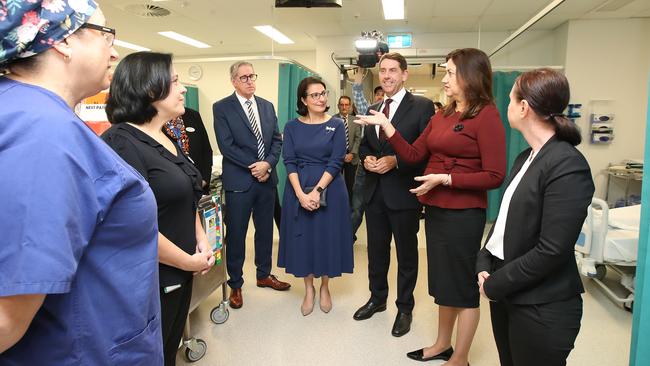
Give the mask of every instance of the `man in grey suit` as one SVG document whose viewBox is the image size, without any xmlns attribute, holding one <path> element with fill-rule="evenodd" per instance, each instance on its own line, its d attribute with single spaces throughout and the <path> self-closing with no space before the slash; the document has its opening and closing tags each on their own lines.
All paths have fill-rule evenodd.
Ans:
<svg viewBox="0 0 650 366">
<path fill-rule="evenodd" d="M 354 184 L 357 169 L 359 162 L 359 148 L 362 135 L 361 136 L 362 130 L 359 124 L 353 123 L 354 117 L 352 101 L 350 97 L 344 95 L 339 98 L 338 103 L 338 107 L 339 113 L 333 116 L 343 120 L 346 130 L 346 145 L 347 151 L 344 159 L 343 172 L 350 203 L 352 202 L 352 191 Z"/>
</svg>

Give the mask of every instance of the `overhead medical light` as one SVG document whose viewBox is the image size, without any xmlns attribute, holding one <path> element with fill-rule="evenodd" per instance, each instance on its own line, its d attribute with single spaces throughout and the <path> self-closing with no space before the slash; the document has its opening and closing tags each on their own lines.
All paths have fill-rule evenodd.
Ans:
<svg viewBox="0 0 650 366">
<path fill-rule="evenodd" d="M 295 42 L 275 28 L 269 25 L 264 25 L 260 26 L 254 26 L 255 29 L 280 44 L 294 44 Z"/>
<path fill-rule="evenodd" d="M 405 18 L 404 13 L 404 0 L 382 0 L 383 11 L 385 20 L 400 20 Z"/>
<path fill-rule="evenodd" d="M 114 41 L 114 45 L 133 50 L 138 51 L 151 51 L 151 49 L 121 40 L 115 39 Z"/>
<path fill-rule="evenodd" d="M 191 38 L 187 36 L 171 31 L 164 31 L 162 32 L 158 32 L 158 34 L 182 43 L 198 48 L 210 48 L 211 46 L 207 44 Z"/>
</svg>

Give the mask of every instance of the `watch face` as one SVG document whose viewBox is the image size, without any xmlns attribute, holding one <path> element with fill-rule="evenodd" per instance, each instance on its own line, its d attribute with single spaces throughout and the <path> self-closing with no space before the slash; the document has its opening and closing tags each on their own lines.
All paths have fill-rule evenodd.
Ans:
<svg viewBox="0 0 650 366">
<path fill-rule="evenodd" d="M 190 66 L 188 71 L 189 77 L 191 80 L 195 81 L 199 80 L 202 76 L 202 68 L 198 65 L 194 65 Z"/>
</svg>

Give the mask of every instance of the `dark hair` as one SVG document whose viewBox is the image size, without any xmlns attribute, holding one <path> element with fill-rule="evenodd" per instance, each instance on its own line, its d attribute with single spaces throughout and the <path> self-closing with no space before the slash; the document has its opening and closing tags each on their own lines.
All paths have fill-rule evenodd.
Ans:
<svg viewBox="0 0 650 366">
<path fill-rule="evenodd" d="M 495 103 L 492 92 L 492 74 L 491 65 L 488 57 L 483 51 L 473 48 L 455 49 L 447 55 L 446 61 L 452 60 L 456 66 L 456 75 L 458 83 L 463 93 L 467 103 L 467 109 L 461 113 L 459 120 L 463 120 L 473 118 L 487 105 Z M 453 100 L 444 108 L 444 115 L 449 116 L 455 112 L 457 105 L 457 101 Z"/>
<path fill-rule="evenodd" d="M 317 77 L 310 76 L 303 79 L 299 84 L 297 90 L 297 113 L 302 116 L 306 116 L 308 113 L 308 109 L 306 105 L 302 102 L 302 98 L 306 98 L 307 96 L 306 92 L 309 86 L 313 84 L 321 84 L 325 89 L 327 88 L 325 84 L 321 79 Z M 326 106 L 325 112 L 329 111 L 329 106 Z"/>
<path fill-rule="evenodd" d="M 384 92 L 382 86 L 379 86 L 375 87 L 373 91 L 373 96 L 374 94 L 375 96 L 380 89 L 383 93 Z"/>
<path fill-rule="evenodd" d="M 440 102 L 433 102 L 434 106 L 439 109 L 440 109 L 444 108 L 443 104 Z"/>
<path fill-rule="evenodd" d="M 548 68 L 541 68 L 522 73 L 515 81 L 513 91 L 513 95 L 518 101 L 525 100 L 534 112 L 545 121 L 553 125 L 558 139 L 565 141 L 575 146 L 581 143 L 581 137 L 580 132 L 576 124 L 567 117 L 563 113 L 569 102 L 570 98 L 570 90 L 567 78 L 561 73 Z"/>
<path fill-rule="evenodd" d="M 399 53 L 395 52 L 392 52 L 382 55 L 379 61 L 379 66 L 384 61 L 382 60 L 388 59 L 393 60 L 399 62 L 400 68 L 403 71 L 407 70 L 407 62 L 404 56 Z"/>
<path fill-rule="evenodd" d="M 339 97 L 337 104 L 340 104 L 342 98 L 343 99 L 347 99 L 350 103 L 352 106 L 352 100 L 349 96 L 345 95 L 343 95 Z"/>
<path fill-rule="evenodd" d="M 41 61 L 42 53 L 23 58 L 17 58 L 3 64 L 0 64 L 0 75 L 10 74 L 12 69 L 17 68 L 21 68 L 28 72 L 31 72 L 36 70 Z"/>
<path fill-rule="evenodd" d="M 136 124 L 143 124 L 151 121 L 158 113 L 152 103 L 164 99 L 168 96 L 172 82 L 171 78 L 172 54 L 149 52 L 138 52 L 127 55 L 117 66 L 110 85 L 109 95 L 106 105 L 106 111 L 109 121 L 113 124 L 128 122 Z"/>
</svg>

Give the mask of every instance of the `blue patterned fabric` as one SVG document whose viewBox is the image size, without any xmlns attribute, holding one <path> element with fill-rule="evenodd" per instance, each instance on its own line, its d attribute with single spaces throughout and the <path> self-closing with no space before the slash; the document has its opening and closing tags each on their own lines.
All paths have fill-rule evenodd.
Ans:
<svg viewBox="0 0 650 366">
<path fill-rule="evenodd" d="M 98 5 L 92 0 L 0 0 L 0 66 L 18 58 L 26 58 L 44 52 L 56 43 L 61 41 L 77 30 L 93 13 Z"/>
</svg>

